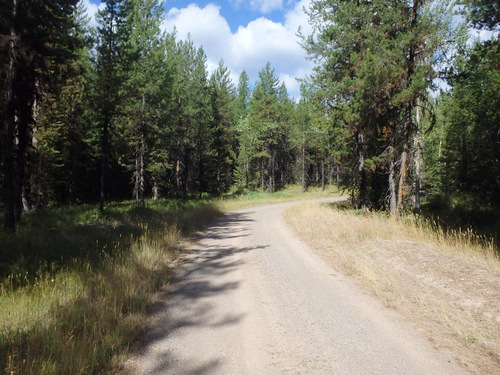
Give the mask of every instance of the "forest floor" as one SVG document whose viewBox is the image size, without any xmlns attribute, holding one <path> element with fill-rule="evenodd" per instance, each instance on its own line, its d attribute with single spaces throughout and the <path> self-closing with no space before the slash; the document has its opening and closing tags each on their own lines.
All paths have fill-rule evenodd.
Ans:
<svg viewBox="0 0 500 375">
<path fill-rule="evenodd" d="M 375 215 L 356 215 L 322 205 L 303 205 L 290 208 L 285 214 L 288 223 L 305 243 L 331 267 L 351 278 L 363 290 L 379 299 L 387 307 L 396 311 L 421 332 L 438 351 L 450 351 L 463 369 L 475 374 L 497 374 L 500 367 L 500 260 L 491 246 L 475 243 L 473 234 L 466 231 L 450 237 L 438 232 L 403 222 L 397 222 Z"/>
</svg>

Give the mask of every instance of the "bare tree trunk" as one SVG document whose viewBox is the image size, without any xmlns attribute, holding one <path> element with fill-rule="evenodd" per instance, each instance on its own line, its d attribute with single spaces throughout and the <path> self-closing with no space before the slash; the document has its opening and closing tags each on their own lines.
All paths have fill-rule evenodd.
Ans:
<svg viewBox="0 0 500 375">
<path fill-rule="evenodd" d="M 415 161 L 415 192 L 414 211 L 416 214 L 420 213 L 420 204 L 421 198 L 420 194 L 421 184 L 421 167 L 422 159 L 421 150 L 419 145 L 417 145 Z"/>
<path fill-rule="evenodd" d="M 421 196 L 420 198 L 421 180 L 421 166 L 423 162 L 422 159 L 422 153 L 420 141 L 420 137 L 418 131 L 420 120 L 420 112 L 417 108 L 416 115 L 416 119 L 417 133 L 414 138 L 415 156 L 415 191 L 414 206 L 413 208 L 415 213 L 420 213 L 420 204 Z"/>
<path fill-rule="evenodd" d="M 136 152 L 135 171 L 134 192 L 135 204 L 140 207 L 144 207 L 145 183 L 145 146 L 145 134 L 141 131 L 139 142 Z"/>
<path fill-rule="evenodd" d="M 25 194 L 25 168 L 27 156 L 27 152 L 29 143 L 28 131 L 31 114 L 26 105 L 18 114 L 17 119 L 17 136 L 14 141 L 17 145 L 15 164 L 14 187 L 15 187 L 14 200 L 14 210 L 16 223 L 20 221 L 23 210 L 23 197 Z M 23 102 L 30 99 L 23 96 Z M 26 92 L 22 93 L 26 95 Z"/>
<path fill-rule="evenodd" d="M 276 156 L 274 150 L 273 151 L 271 161 L 271 181 L 270 192 L 273 193 L 275 192 L 276 178 L 276 165 L 275 167 L 276 161 Z"/>
<path fill-rule="evenodd" d="M 305 136 L 303 136 L 302 149 L 302 193 L 303 193 L 307 190 L 306 173 L 305 151 Z"/>
<path fill-rule="evenodd" d="M 269 150 L 269 155 L 270 155 L 268 163 L 268 192 L 273 194 L 274 190 L 274 177 L 275 179 L 274 172 L 274 155 L 273 150 Z"/>
<path fill-rule="evenodd" d="M 400 160 L 400 171 L 398 187 L 396 214 L 396 217 L 399 217 L 402 212 L 403 207 L 404 203 L 404 198 L 407 194 L 407 188 L 406 184 L 408 168 L 408 164 L 409 154 L 410 150 L 409 139 L 412 123 L 412 106 L 413 105 L 409 104 L 406 109 L 406 117 L 403 132 L 403 147 Z"/>
<path fill-rule="evenodd" d="M 263 193 L 265 190 L 264 172 L 264 160 L 262 157 L 261 162 L 261 189 Z"/>
<path fill-rule="evenodd" d="M 358 170 L 360 182 L 359 185 L 359 205 L 361 209 L 366 209 L 367 205 L 366 204 L 366 181 L 365 158 L 365 154 L 364 139 L 362 133 L 358 132 L 356 139 L 357 140 L 358 156 Z"/>
<path fill-rule="evenodd" d="M 186 147 L 184 155 L 184 163 L 183 161 L 184 167 L 182 172 L 183 194 L 183 198 L 186 199 L 188 198 L 188 191 L 189 175 L 189 171 L 191 159 L 191 151 L 189 147 L 190 146 L 184 146 Z"/>
<path fill-rule="evenodd" d="M 325 169 L 324 156 L 321 161 L 321 186 L 323 192 L 325 189 Z"/>
<path fill-rule="evenodd" d="M 104 119 L 102 131 L 101 136 L 101 164 L 100 187 L 100 197 L 99 210 L 101 214 L 104 212 L 104 205 L 106 194 L 106 184 L 108 163 L 109 143 L 109 124 L 110 120 L 109 118 L 109 114 L 106 114 Z"/>
<path fill-rule="evenodd" d="M 152 192 L 153 200 L 155 201 L 159 199 L 159 189 L 156 181 L 153 182 Z"/>
<path fill-rule="evenodd" d="M 394 151 L 393 147 L 391 146 L 389 166 L 389 175 L 388 179 L 389 187 L 389 204 L 390 212 L 393 217 L 397 216 L 397 205 L 396 192 L 395 171 L 396 167 L 395 156 L 393 155 Z"/>
<path fill-rule="evenodd" d="M 177 159 L 175 162 L 175 167 L 176 165 L 175 172 L 175 180 L 177 191 L 181 191 L 182 189 L 181 170 L 181 161 L 179 156 L 177 154 Z"/>
<path fill-rule="evenodd" d="M 405 115 L 405 120 L 403 130 L 403 147 L 400 160 L 400 169 L 397 200 L 396 217 L 400 216 L 402 212 L 404 204 L 404 198 L 407 193 L 407 188 L 406 183 L 408 171 L 408 163 L 410 152 L 410 141 L 413 125 L 413 110 L 415 106 L 415 97 L 409 97 L 406 102 Z M 406 85 L 410 87 L 414 76 L 415 68 L 416 45 L 412 42 L 408 48 L 407 70 L 406 77 Z M 417 24 L 418 10 L 421 4 L 421 0 L 413 0 L 411 25 L 414 32 Z"/>
<path fill-rule="evenodd" d="M 248 158 L 246 155 L 245 168 L 245 188 L 248 188 L 249 184 L 249 163 Z"/>
<path fill-rule="evenodd" d="M 15 195 L 14 166 L 14 150 L 15 128 L 15 106 L 13 88 L 16 74 L 15 65 L 15 47 L 17 37 L 14 26 L 17 15 L 17 0 L 12 0 L 12 10 L 10 14 L 10 35 L 8 55 L 8 62 L 5 97 L 4 124 L 3 165 L 3 183 L 4 225 L 7 230 L 15 231 L 15 209 L 14 205 Z"/>
</svg>

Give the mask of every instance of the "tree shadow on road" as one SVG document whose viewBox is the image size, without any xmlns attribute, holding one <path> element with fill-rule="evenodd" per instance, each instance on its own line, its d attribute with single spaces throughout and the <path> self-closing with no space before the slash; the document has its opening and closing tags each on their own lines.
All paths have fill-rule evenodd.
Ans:
<svg viewBox="0 0 500 375">
<path fill-rule="evenodd" d="M 198 242 L 190 252 L 185 262 L 172 285 L 163 292 L 158 303 L 154 304 L 149 311 L 150 321 L 146 330 L 140 339 L 134 345 L 134 361 L 142 361 L 141 357 L 149 357 L 148 361 L 154 363 L 153 367 L 149 369 L 148 374 L 169 374 L 171 364 L 175 364 L 179 360 L 169 347 L 168 339 L 178 331 L 195 327 L 211 329 L 238 324 L 245 318 L 244 314 L 238 313 L 230 313 L 217 316 L 209 299 L 211 297 L 233 292 L 240 287 L 240 281 L 225 281 L 220 280 L 226 275 L 236 270 L 244 261 L 238 256 L 267 246 L 242 246 L 234 245 L 232 240 L 239 237 L 249 236 L 249 230 L 244 228 L 244 224 L 253 221 L 247 214 L 239 213 L 232 213 L 218 219 L 204 231 Z M 211 360 L 203 365 L 191 368 L 183 368 L 183 374 L 204 374 L 213 372 L 224 359 L 220 358 Z M 152 355 L 151 348 L 161 348 Z"/>
</svg>

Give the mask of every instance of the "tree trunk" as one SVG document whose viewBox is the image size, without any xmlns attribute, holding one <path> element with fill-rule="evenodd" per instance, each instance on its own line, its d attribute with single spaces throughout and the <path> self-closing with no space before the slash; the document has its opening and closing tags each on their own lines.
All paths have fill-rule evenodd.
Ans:
<svg viewBox="0 0 500 375">
<path fill-rule="evenodd" d="M 261 189 L 263 193 L 265 191 L 265 187 L 264 172 L 264 158 L 261 158 Z"/>
<path fill-rule="evenodd" d="M 389 174 L 388 178 L 389 188 L 389 205 L 391 216 L 396 217 L 397 215 L 397 208 L 396 189 L 395 172 L 396 164 L 395 160 L 394 151 L 393 147 L 391 145 L 391 152 L 389 164 Z"/>
<path fill-rule="evenodd" d="M 16 146 L 15 159 L 15 177 L 14 175 L 15 197 L 14 206 L 16 223 L 20 221 L 23 211 L 26 212 L 24 203 L 26 183 L 26 167 L 28 156 L 28 152 L 31 142 L 31 135 L 32 123 L 35 119 L 37 82 L 31 75 L 31 71 L 24 71 L 21 69 L 17 71 L 18 76 L 23 78 L 18 79 L 16 83 L 15 95 L 17 103 L 16 124 L 16 135 L 15 142 Z M 32 70 L 27 67 L 26 70 Z"/>
<path fill-rule="evenodd" d="M 249 184 L 249 164 L 248 157 L 246 157 L 245 168 L 245 188 L 248 188 Z"/>
<path fill-rule="evenodd" d="M 15 63 L 15 48 L 17 35 L 14 27 L 17 14 L 17 0 L 12 0 L 12 7 L 10 25 L 10 36 L 8 56 L 8 64 L 6 81 L 5 96 L 4 125 L 3 163 L 3 185 L 4 189 L 3 193 L 4 213 L 4 225 L 7 230 L 15 231 L 15 211 L 14 207 L 15 193 L 14 168 L 14 150 L 15 128 L 15 107 L 13 89 L 16 74 Z"/>
<path fill-rule="evenodd" d="M 175 182 L 177 190 L 177 192 L 180 192 L 182 189 L 182 184 L 181 171 L 182 167 L 181 162 L 179 155 L 177 155 L 176 158 L 177 158 L 175 162 Z"/>
<path fill-rule="evenodd" d="M 404 204 L 404 198 L 407 193 L 407 188 L 406 184 L 408 169 L 408 163 L 410 152 L 410 141 L 413 125 L 413 110 L 415 106 L 415 98 L 411 95 L 407 100 L 405 108 L 405 120 L 403 130 L 403 146 L 400 161 L 400 168 L 398 189 L 396 213 L 396 217 L 400 216 L 402 212 Z M 411 88 L 411 86 L 415 72 L 415 58 L 417 46 L 412 41 L 408 48 L 407 70 L 406 77 L 406 86 Z M 418 9 L 421 4 L 421 0 L 413 0 L 411 27 L 413 32 L 416 32 Z"/>
<path fill-rule="evenodd" d="M 144 207 L 145 183 L 145 135 L 141 130 L 141 133 L 137 149 L 136 150 L 135 172 L 134 191 L 135 204 L 140 207 Z"/>
<path fill-rule="evenodd" d="M 322 158 L 321 163 L 321 186 L 323 192 L 325 189 L 325 167 L 324 158 Z"/>
<path fill-rule="evenodd" d="M 306 173 L 305 151 L 305 135 L 303 135 L 302 146 L 302 193 L 303 193 L 307 190 Z"/>
<path fill-rule="evenodd" d="M 159 199 L 159 189 L 156 181 L 153 182 L 152 192 L 153 200 L 155 201 Z"/>
<path fill-rule="evenodd" d="M 29 123 L 31 116 L 31 107 L 29 110 L 26 104 L 18 114 L 17 119 L 17 136 L 15 141 L 17 145 L 15 164 L 15 170 L 14 185 L 15 189 L 14 198 L 14 213 L 16 222 L 20 222 L 23 209 L 23 197 L 25 194 L 25 168 L 27 156 L 26 154 L 28 149 L 29 141 L 28 133 Z M 27 100 L 29 104 L 29 99 L 25 97 L 22 97 L 23 105 Z"/>
<path fill-rule="evenodd" d="M 408 104 L 406 110 L 406 117 L 403 132 L 403 147 L 400 160 L 400 170 L 398 188 L 397 201 L 397 205 L 395 215 L 397 218 L 401 215 L 404 203 L 404 199 L 407 194 L 407 188 L 406 184 L 408 167 L 408 162 L 410 149 L 409 140 L 412 124 L 412 105 Z"/>
<path fill-rule="evenodd" d="M 186 199 L 188 198 L 188 192 L 189 172 L 189 168 L 191 157 L 190 153 L 191 153 L 189 146 L 185 146 L 186 148 L 184 154 L 183 162 L 184 166 L 182 173 L 183 194 L 183 198 Z"/>
<path fill-rule="evenodd" d="M 146 133 L 145 107 L 146 103 L 145 96 L 143 93 L 142 97 L 141 110 L 141 116 L 140 133 L 138 147 L 136 151 L 136 179 L 134 188 L 135 192 L 135 201 L 136 205 L 140 207 L 144 207 L 145 185 L 145 165 L 146 143 Z"/>
<path fill-rule="evenodd" d="M 365 156 L 364 139 L 362 133 L 358 132 L 356 139 L 357 140 L 358 156 L 358 170 L 360 183 L 359 184 L 359 207 L 362 209 L 366 209 L 367 205 L 366 204 L 366 179 L 365 160 Z"/>
<path fill-rule="evenodd" d="M 106 114 L 104 119 L 101 136 L 101 164 L 100 187 L 100 197 L 99 210 L 102 215 L 104 211 L 104 205 L 106 193 L 106 184 L 108 163 L 109 143 L 109 126 L 110 120 L 108 114 Z"/>
<path fill-rule="evenodd" d="M 271 156 L 269 160 L 269 188 L 269 193 L 274 193 L 275 189 L 275 154 L 274 150 L 271 150 L 270 154 Z"/>
<path fill-rule="evenodd" d="M 420 137 L 418 131 L 420 120 L 420 112 L 417 108 L 416 115 L 416 119 L 417 133 L 414 138 L 415 156 L 414 167 L 415 165 L 415 190 L 414 205 L 413 210 L 414 208 L 414 213 L 420 213 L 420 200 L 421 178 L 421 166 L 423 162 L 422 153 L 420 142 Z"/>
</svg>

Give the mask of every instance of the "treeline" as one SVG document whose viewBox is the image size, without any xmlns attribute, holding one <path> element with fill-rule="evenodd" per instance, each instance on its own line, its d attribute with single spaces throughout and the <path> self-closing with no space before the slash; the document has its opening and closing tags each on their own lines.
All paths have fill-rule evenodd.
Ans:
<svg viewBox="0 0 500 375">
<path fill-rule="evenodd" d="M 500 6 L 498 2 L 486 0 L 437 1 L 415 0 L 365 0 L 348 1 L 314 0 L 308 12 L 314 34 L 302 37 L 303 45 L 317 66 L 308 81 L 311 100 L 317 112 L 312 117 L 332 133 L 330 150 L 343 170 L 341 184 L 350 189 L 359 207 L 389 210 L 397 218 L 406 207 L 420 211 L 421 194 L 425 194 L 427 203 L 434 202 L 448 207 L 464 202 L 472 208 L 489 207 L 497 210 L 500 205 L 500 43 L 498 37 L 500 26 Z M 472 40 L 468 33 L 471 27 L 491 32 L 490 40 Z M 459 23 L 459 15 L 469 23 Z M 445 85 L 445 92 L 438 94 Z"/>
<path fill-rule="evenodd" d="M 458 192 L 487 206 L 498 207 L 500 200 L 500 102 L 499 44 L 497 32 L 487 41 L 469 42 L 468 25 L 494 31 L 499 29 L 500 7 L 488 0 L 463 0 L 461 6 L 446 0 L 375 0 L 365 1 L 313 0 L 308 11 L 314 34 L 303 36 L 301 42 L 316 66 L 312 76 L 304 78 L 299 103 L 291 99 L 269 63 L 263 67 L 253 85 L 244 70 L 235 86 L 222 60 L 214 72 L 207 72 L 206 56 L 202 48 L 161 30 L 165 5 L 157 0 L 108 0 L 96 16 L 98 27 L 88 28 L 84 10 L 77 0 L 2 0 L 0 11 L 2 153 L 1 178 L 5 227 L 13 229 L 24 212 L 54 203 L 100 202 L 101 212 L 107 200 L 133 198 L 140 207 L 146 197 L 191 197 L 222 194 L 234 186 L 273 191 L 291 182 L 301 182 L 304 190 L 311 183 L 335 182 L 350 191 L 358 207 L 390 210 L 397 217 L 406 208 L 420 209 L 420 195 L 451 206 Z M 457 23 L 457 11 L 466 15 L 469 25 Z M 447 83 L 449 90 L 437 95 L 439 87 Z"/>
<path fill-rule="evenodd" d="M 176 35 L 161 32 L 164 7 L 158 0 L 109 0 L 96 16 L 98 27 L 88 28 L 82 5 L 75 0 L 39 1 L 9 1 L 2 3 L 1 25 L 3 70 L 2 81 L 2 172 L 3 207 L 6 227 L 14 228 L 24 212 L 54 203 L 73 203 L 99 201 L 102 212 L 106 200 L 133 198 L 137 205 L 144 205 L 145 197 L 188 197 L 225 193 L 235 184 L 272 191 L 294 180 L 295 145 L 292 139 L 292 128 L 296 125 L 295 104 L 288 96 L 285 85 L 279 82 L 269 63 L 263 68 L 253 90 L 247 74 L 243 71 L 237 88 L 233 85 L 227 68 L 222 61 L 213 73 L 207 73 L 205 52 L 188 40 L 177 40 Z"/>
</svg>

